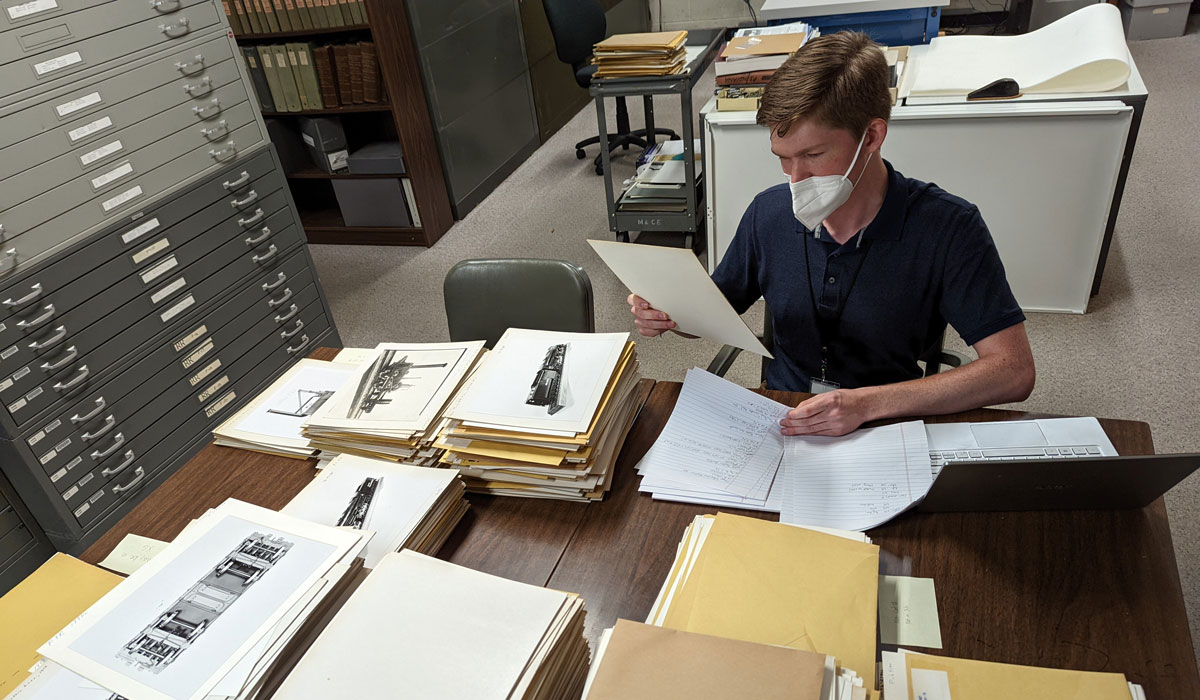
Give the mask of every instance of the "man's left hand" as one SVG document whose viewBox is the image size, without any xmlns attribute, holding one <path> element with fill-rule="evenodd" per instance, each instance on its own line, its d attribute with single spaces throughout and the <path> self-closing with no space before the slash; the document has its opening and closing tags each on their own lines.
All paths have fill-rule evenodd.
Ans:
<svg viewBox="0 0 1200 700">
<path fill-rule="evenodd" d="M 819 394 L 802 402 L 790 411 L 780 422 L 783 435 L 807 435 L 840 436 L 852 432 L 868 420 L 866 400 L 858 390 L 839 389 L 831 392 Z"/>
</svg>

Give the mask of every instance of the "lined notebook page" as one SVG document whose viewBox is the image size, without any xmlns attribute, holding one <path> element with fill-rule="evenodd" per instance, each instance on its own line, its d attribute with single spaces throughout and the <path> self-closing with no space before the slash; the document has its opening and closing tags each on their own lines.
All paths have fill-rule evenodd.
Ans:
<svg viewBox="0 0 1200 700">
<path fill-rule="evenodd" d="M 932 483 L 927 437 L 921 420 L 859 430 L 843 437 L 790 437 L 786 439 L 784 455 L 777 480 L 781 499 L 781 521 L 789 524 L 812 525 L 860 531 L 882 524 L 909 507 L 925 495 Z"/>
<path fill-rule="evenodd" d="M 769 492 L 784 450 L 779 421 L 788 413 L 788 407 L 697 368 L 689 370 L 673 412 L 659 437 L 640 462 L 639 469 L 644 475 L 642 489 L 652 489 L 657 480 L 669 488 L 680 489 L 685 483 L 701 491 L 717 491 L 742 497 L 765 500 Z"/>
</svg>

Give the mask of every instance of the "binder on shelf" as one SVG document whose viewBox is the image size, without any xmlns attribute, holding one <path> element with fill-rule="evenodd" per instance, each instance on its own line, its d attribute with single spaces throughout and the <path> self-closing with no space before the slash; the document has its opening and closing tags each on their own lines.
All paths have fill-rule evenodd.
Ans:
<svg viewBox="0 0 1200 700">
<path fill-rule="evenodd" d="M 231 28 L 235 34 L 240 34 L 245 33 L 235 9 L 233 8 L 231 0 L 222 0 L 222 7 Z"/>
<path fill-rule="evenodd" d="M 362 58 L 364 101 L 372 104 L 381 102 L 380 95 L 380 71 L 376 47 L 373 42 L 360 42 Z"/>
<path fill-rule="evenodd" d="M 261 107 L 263 111 L 272 112 L 276 110 L 270 87 L 256 47 L 240 47 L 245 65 Z"/>
<path fill-rule="evenodd" d="M 351 0 L 338 0 L 338 6 L 344 25 L 348 26 L 352 26 L 356 23 L 351 6 Z"/>
<path fill-rule="evenodd" d="M 336 0 L 321 0 L 324 6 L 325 11 L 328 18 L 328 26 L 333 27 L 339 27 L 344 25 L 339 8 L 337 7 Z"/>
<path fill-rule="evenodd" d="M 364 103 L 364 87 L 361 44 L 353 44 L 348 47 L 350 80 L 352 98 L 353 104 L 360 104 Z"/>
<path fill-rule="evenodd" d="M 288 67 L 292 73 L 293 79 L 297 87 L 301 108 L 303 110 L 315 109 L 307 89 L 307 84 L 304 80 L 300 69 L 299 56 L 297 52 L 295 43 L 286 43 L 284 48 L 288 61 Z"/>
<path fill-rule="evenodd" d="M 293 68 L 298 72 L 299 78 L 308 99 L 308 109 L 323 109 L 324 105 L 313 61 L 312 45 L 308 43 L 297 43 L 293 45 L 299 65 Z"/>
<path fill-rule="evenodd" d="M 247 25 L 252 33 L 262 33 L 262 27 L 258 13 L 257 13 L 252 0 L 235 0 L 235 2 L 241 9 Z"/>
<path fill-rule="evenodd" d="M 277 33 L 281 31 L 281 26 L 275 12 L 273 0 L 257 0 L 261 7 L 266 21 L 267 31 L 271 33 Z"/>
<path fill-rule="evenodd" d="M 270 33 L 273 31 L 269 22 L 264 3 L 270 0 L 248 0 L 253 4 L 254 12 L 258 18 L 259 28 L 259 33 Z"/>
<path fill-rule="evenodd" d="M 294 0 L 297 10 L 297 15 L 300 19 L 301 25 L 305 30 L 311 30 L 316 28 L 311 14 L 304 0 Z"/>
<path fill-rule="evenodd" d="M 284 10 L 292 27 L 292 31 L 299 31 L 304 28 L 297 10 L 295 0 L 283 0 Z"/>
<path fill-rule="evenodd" d="M 274 9 L 276 18 L 280 26 L 280 31 L 287 32 L 293 29 L 291 24 L 290 17 L 287 13 L 284 0 L 271 0 L 273 9 Z"/>
<path fill-rule="evenodd" d="M 331 46 L 317 46 L 312 48 L 313 63 L 317 76 L 317 80 L 322 101 L 325 108 L 331 108 L 339 106 L 337 87 L 331 55 Z"/>
<path fill-rule="evenodd" d="M 281 112 L 289 111 L 287 105 L 282 86 L 272 47 L 263 45 L 252 48 L 258 53 L 260 61 L 268 86 L 274 111 Z"/>
<path fill-rule="evenodd" d="M 418 208 L 411 181 L 409 177 L 402 177 L 401 182 L 406 202 L 412 221 L 413 226 L 419 228 L 422 226 Z"/>
<path fill-rule="evenodd" d="M 350 105 L 354 103 L 351 85 L 351 78 L 349 45 L 333 45 L 334 63 L 334 68 L 337 81 L 339 102 L 343 105 Z"/>
<path fill-rule="evenodd" d="M 271 49 L 274 55 L 277 70 L 280 77 L 281 87 L 288 107 L 287 111 L 294 112 L 302 111 L 303 107 L 295 76 L 290 67 L 286 49 L 283 45 L 272 45 Z"/>
<path fill-rule="evenodd" d="M 355 24 L 362 25 L 367 24 L 365 9 L 365 6 L 363 0 L 350 0 L 350 5 L 354 19 Z"/>
</svg>

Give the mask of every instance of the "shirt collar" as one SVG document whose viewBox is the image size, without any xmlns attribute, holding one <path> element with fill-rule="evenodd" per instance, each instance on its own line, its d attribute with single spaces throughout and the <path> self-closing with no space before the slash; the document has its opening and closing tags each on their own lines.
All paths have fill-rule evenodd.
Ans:
<svg viewBox="0 0 1200 700">
<path fill-rule="evenodd" d="M 890 162 L 884 159 L 884 163 L 887 169 L 887 178 L 888 186 L 884 201 L 874 219 L 861 234 L 860 241 L 855 241 L 855 245 L 862 240 L 872 241 L 879 240 L 900 240 L 907 211 L 905 204 L 908 195 L 903 176 L 896 172 Z M 825 241 L 832 241 L 820 225 L 817 231 L 810 230 L 797 220 L 796 225 L 799 233 Z"/>
</svg>

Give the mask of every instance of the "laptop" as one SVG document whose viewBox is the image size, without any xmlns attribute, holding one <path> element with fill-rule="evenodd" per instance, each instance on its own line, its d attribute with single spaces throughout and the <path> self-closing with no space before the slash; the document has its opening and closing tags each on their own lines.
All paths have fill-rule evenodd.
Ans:
<svg viewBox="0 0 1200 700">
<path fill-rule="evenodd" d="M 1082 417 L 1011 421 L 929 424 L 925 425 L 934 477 L 943 466 L 951 461 L 958 462 L 1070 459 L 1104 456 L 1115 457 L 1117 452 L 1096 418 Z"/>
</svg>

